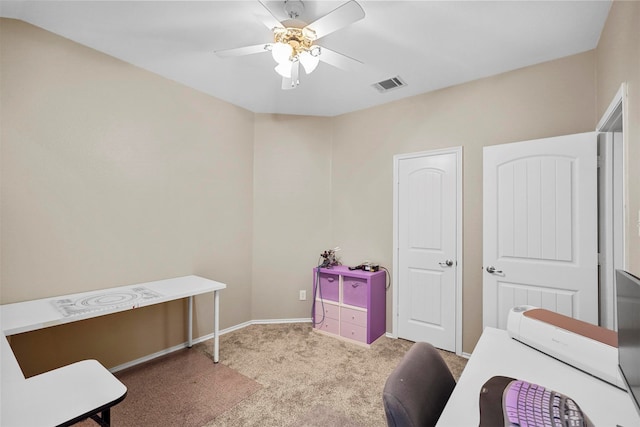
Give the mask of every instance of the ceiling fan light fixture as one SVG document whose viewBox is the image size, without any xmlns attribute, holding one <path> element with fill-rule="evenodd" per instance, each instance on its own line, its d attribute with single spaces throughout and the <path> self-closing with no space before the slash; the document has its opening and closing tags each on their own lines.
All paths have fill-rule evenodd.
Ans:
<svg viewBox="0 0 640 427">
<path fill-rule="evenodd" d="M 302 34 L 305 39 L 307 39 L 312 42 L 316 40 L 317 36 L 316 37 L 316 32 L 312 29 L 308 27 L 304 27 L 302 30 Z"/>
<path fill-rule="evenodd" d="M 298 61 L 304 68 L 306 73 L 309 74 L 315 70 L 319 63 L 320 47 L 312 45 L 315 38 L 315 31 L 306 27 L 302 29 L 294 28 L 278 28 L 274 29 L 274 42 L 271 50 L 274 60 L 279 64 L 275 69 L 280 75 L 286 78 L 291 78 L 291 70 L 294 63 Z"/>
<path fill-rule="evenodd" d="M 271 51 L 273 59 L 279 64 L 288 63 L 294 51 L 292 46 L 287 43 L 277 42 L 272 45 Z"/>
<path fill-rule="evenodd" d="M 313 45 L 308 51 L 312 56 L 316 57 L 320 56 L 321 52 L 321 47 L 317 45 Z"/>
<path fill-rule="evenodd" d="M 279 64 L 274 68 L 277 73 L 281 76 L 285 78 L 291 78 L 292 62 L 288 61 Z"/>
<path fill-rule="evenodd" d="M 323 16 L 308 24 L 298 19 L 304 11 L 304 5 L 302 0 L 284 0 L 284 11 L 290 19 L 283 22 L 273 14 L 264 0 L 258 1 L 264 9 L 260 15 L 262 22 L 273 32 L 273 42 L 262 45 L 255 45 L 217 51 L 218 56 L 227 57 L 247 55 L 266 51 L 270 51 L 274 60 L 277 64 L 275 70 L 283 79 L 282 89 L 289 89 L 297 87 L 299 83 L 299 71 L 301 63 L 307 75 L 311 73 L 317 68 L 320 60 L 342 69 L 346 69 L 361 66 L 361 62 L 331 50 L 314 45 L 315 41 L 358 21 L 365 17 L 365 12 L 356 0 L 350 0 Z"/>
<path fill-rule="evenodd" d="M 309 51 L 305 51 L 299 54 L 299 60 L 304 68 L 306 74 L 310 74 L 315 70 L 319 63 L 319 59 L 318 55 L 314 55 Z"/>
</svg>

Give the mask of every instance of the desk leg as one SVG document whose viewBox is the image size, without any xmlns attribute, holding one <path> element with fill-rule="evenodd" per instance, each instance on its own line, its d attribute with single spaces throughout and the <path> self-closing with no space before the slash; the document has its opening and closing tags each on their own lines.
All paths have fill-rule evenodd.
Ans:
<svg viewBox="0 0 640 427">
<path fill-rule="evenodd" d="M 104 423 L 108 426 L 110 426 L 110 408 L 106 408 L 102 413 L 102 419 Z"/>
<path fill-rule="evenodd" d="M 98 414 L 91 415 L 89 418 L 96 422 L 96 423 L 102 427 L 110 427 L 110 408 L 106 408 L 108 409 L 103 410 L 101 414 L 101 416 Z"/>
<path fill-rule="evenodd" d="M 214 363 L 219 363 L 219 291 L 215 290 L 214 293 L 214 356 Z"/>
<path fill-rule="evenodd" d="M 189 296 L 188 299 L 188 348 L 192 348 L 192 339 L 193 317 L 193 296 Z"/>
</svg>

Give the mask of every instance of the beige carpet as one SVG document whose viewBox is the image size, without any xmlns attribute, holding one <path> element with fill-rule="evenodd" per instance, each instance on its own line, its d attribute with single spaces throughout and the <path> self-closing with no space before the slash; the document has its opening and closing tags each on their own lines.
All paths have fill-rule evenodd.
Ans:
<svg viewBox="0 0 640 427">
<path fill-rule="evenodd" d="M 220 336 L 220 361 L 224 364 L 261 384 L 262 388 L 213 420 L 206 426 L 340 426 L 345 427 L 386 426 L 381 394 L 387 377 L 413 343 L 408 341 L 383 337 L 373 344 L 369 349 L 312 331 L 310 324 L 266 325 L 254 325 Z M 466 359 L 447 352 L 441 353 L 457 379 L 466 363 Z M 208 353 L 212 352 L 212 342 L 206 342 L 198 345 Z"/>
<path fill-rule="evenodd" d="M 324 405 L 317 405 L 290 424 L 290 427 L 367 427 L 358 424 L 346 415 Z"/>
<path fill-rule="evenodd" d="M 164 426 L 199 427 L 211 422 L 214 418 L 235 406 L 243 399 L 260 389 L 260 385 L 223 364 L 214 364 L 211 358 L 200 350 L 193 348 L 178 351 L 117 373 L 116 376 L 129 388 L 125 400 L 111 409 L 111 425 L 115 427 L 159 427 Z M 86 420 L 77 425 L 91 427 L 98 425 L 90 420 Z"/>
<path fill-rule="evenodd" d="M 130 388 L 124 401 L 112 409 L 112 427 L 137 426 L 171 427 L 175 426 L 308 427 L 365 427 L 386 426 L 381 394 L 386 379 L 413 343 L 408 341 L 383 337 L 367 348 L 313 332 L 309 323 L 298 324 L 254 325 L 220 336 L 220 363 L 213 364 L 211 358 L 213 343 L 209 341 L 195 345 L 191 350 L 183 350 L 115 374 Z M 441 352 L 457 380 L 467 361 L 451 353 Z M 96 427 L 92 421 L 83 421 L 81 427 Z"/>
</svg>

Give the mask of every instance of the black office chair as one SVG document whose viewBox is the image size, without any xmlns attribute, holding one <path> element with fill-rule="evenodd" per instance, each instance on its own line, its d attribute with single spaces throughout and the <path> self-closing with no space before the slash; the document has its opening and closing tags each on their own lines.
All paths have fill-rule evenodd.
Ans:
<svg viewBox="0 0 640 427">
<path fill-rule="evenodd" d="M 388 427 L 420 427 L 435 426 L 455 386 L 455 381 L 448 367 L 439 352 L 430 343 L 418 342 L 413 345 L 405 355 L 400 363 L 389 376 L 383 389 L 383 401 Z"/>
</svg>

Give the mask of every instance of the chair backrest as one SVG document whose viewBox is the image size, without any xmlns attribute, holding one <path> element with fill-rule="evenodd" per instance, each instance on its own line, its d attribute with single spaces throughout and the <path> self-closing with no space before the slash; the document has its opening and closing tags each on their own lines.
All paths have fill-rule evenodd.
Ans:
<svg viewBox="0 0 640 427">
<path fill-rule="evenodd" d="M 388 426 L 399 427 L 423 427 L 435 425 L 455 386 L 455 380 L 440 353 L 430 343 L 418 342 L 413 345 L 387 379 L 383 392 L 383 402 Z"/>
</svg>

